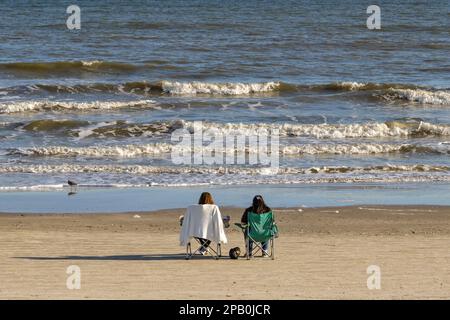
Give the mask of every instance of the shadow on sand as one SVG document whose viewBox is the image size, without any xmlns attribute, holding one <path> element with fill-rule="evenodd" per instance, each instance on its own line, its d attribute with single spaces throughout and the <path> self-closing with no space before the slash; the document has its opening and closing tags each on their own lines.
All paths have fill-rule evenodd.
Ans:
<svg viewBox="0 0 450 320">
<path fill-rule="evenodd" d="M 155 261 L 178 260 L 185 260 L 185 254 L 151 254 L 147 255 L 121 255 L 99 256 L 70 256 L 48 257 L 13 257 L 16 259 L 39 260 L 78 260 L 101 261 Z M 189 260 L 201 260 L 206 259 L 215 260 L 210 256 L 196 255 Z"/>
</svg>

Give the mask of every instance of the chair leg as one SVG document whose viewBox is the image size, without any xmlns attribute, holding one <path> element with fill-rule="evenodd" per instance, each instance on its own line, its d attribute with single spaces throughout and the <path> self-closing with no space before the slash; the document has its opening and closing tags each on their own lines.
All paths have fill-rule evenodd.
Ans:
<svg viewBox="0 0 450 320">
<path fill-rule="evenodd" d="M 219 242 L 217 245 L 216 250 L 210 245 L 206 247 L 197 239 L 196 239 L 198 243 L 199 243 L 201 248 L 205 248 L 207 252 L 211 255 L 211 257 L 218 261 L 221 256 L 222 256 L 221 249 L 221 245 Z M 192 258 L 198 251 L 199 253 L 199 249 L 197 249 L 193 254 L 192 250 L 192 246 L 190 242 L 188 242 L 186 246 L 186 254 L 185 259 L 188 260 Z"/>
<path fill-rule="evenodd" d="M 191 244 L 189 241 L 186 246 L 186 255 L 185 259 L 188 260 L 190 259 L 192 255 Z"/>
<path fill-rule="evenodd" d="M 246 257 L 248 261 L 250 258 L 250 253 L 251 255 L 250 248 L 250 239 L 247 235 L 246 244 Z"/>
<path fill-rule="evenodd" d="M 221 245 L 222 244 L 218 243 L 215 251 L 210 245 L 207 249 L 206 249 L 209 253 L 215 260 L 219 260 L 219 259 L 221 255 Z"/>
<path fill-rule="evenodd" d="M 274 244 L 274 239 L 272 239 L 270 240 L 271 244 L 271 259 L 274 260 L 275 260 L 275 252 L 274 247 L 275 249 Z"/>
</svg>

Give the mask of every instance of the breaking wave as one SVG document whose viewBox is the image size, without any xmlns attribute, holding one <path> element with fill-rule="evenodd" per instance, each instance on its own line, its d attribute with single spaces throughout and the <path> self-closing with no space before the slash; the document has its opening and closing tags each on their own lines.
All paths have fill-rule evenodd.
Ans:
<svg viewBox="0 0 450 320">
<path fill-rule="evenodd" d="M 450 105 L 450 92 L 441 90 L 436 91 L 432 91 L 419 89 L 389 89 L 387 93 L 382 96 L 388 100 L 405 100 L 411 102 L 422 104 L 439 105 Z"/>
<path fill-rule="evenodd" d="M 8 155 L 37 156 L 74 157 L 115 157 L 128 158 L 161 155 L 167 155 L 173 152 L 191 151 L 200 152 L 211 152 L 215 151 L 214 147 L 207 146 L 191 148 L 167 143 L 153 143 L 155 144 L 133 145 L 101 146 L 79 147 L 59 146 L 20 148 L 9 150 Z M 280 146 L 279 151 L 280 155 L 293 156 L 330 154 L 341 155 L 363 155 L 393 153 L 409 153 L 413 152 L 422 153 L 442 153 L 446 154 L 450 152 L 450 148 L 442 148 L 442 146 L 423 146 L 411 144 L 381 144 L 360 143 L 356 144 L 309 144 Z M 257 153 L 260 151 L 256 148 L 245 148 L 245 150 L 237 150 L 234 148 L 224 148 L 221 152 L 236 152 Z"/>
<path fill-rule="evenodd" d="M 181 120 L 159 121 L 147 123 L 137 123 L 120 120 L 108 122 L 91 123 L 87 121 L 73 120 L 41 119 L 25 123 L 14 122 L 0 124 L 0 127 L 11 129 L 17 128 L 32 131 L 52 131 L 66 129 L 64 132 L 79 138 L 138 137 L 150 137 L 170 134 L 179 129 L 184 129 L 186 133 L 193 133 L 197 130 L 202 130 L 210 134 L 255 136 L 260 135 L 273 135 L 277 134 L 281 137 L 310 137 L 318 139 L 372 138 L 397 137 L 404 138 L 411 137 L 415 138 L 450 135 L 450 124 L 436 124 L 415 120 L 406 120 L 345 124 L 308 124 L 286 123 L 237 123 L 197 122 Z M 361 153 L 366 153 L 382 151 L 384 147 L 388 151 L 398 148 L 398 145 L 374 144 L 346 145 L 342 144 L 328 145 L 305 145 L 298 150 L 292 149 L 292 152 L 308 153 L 307 149 L 315 153 L 326 153 L 328 148 L 335 153 L 352 152 L 360 152 L 354 148 L 359 148 Z M 140 107 L 147 104 L 151 106 L 151 102 L 142 102 L 142 104 L 136 103 L 135 106 Z"/>
<path fill-rule="evenodd" d="M 79 173 L 102 173 L 143 175 L 166 174 L 219 174 L 217 175 L 230 174 L 259 175 L 292 175 L 315 174 L 341 174 L 350 173 L 367 174 L 405 172 L 437 172 L 446 173 L 450 171 L 450 167 L 446 166 L 418 164 L 416 165 L 385 165 L 362 167 L 350 167 L 346 166 L 301 168 L 291 167 L 281 167 L 277 170 L 270 168 L 240 167 L 238 166 L 217 167 L 205 166 L 155 166 L 133 165 L 91 165 L 64 164 L 60 165 L 13 165 L 0 167 L 0 173 L 31 173 L 38 174 Z"/>
<path fill-rule="evenodd" d="M 359 97 L 363 99 L 379 99 L 392 102 L 408 102 L 420 104 L 439 105 L 450 105 L 450 94 L 449 90 L 422 87 L 408 84 L 374 83 L 366 83 L 346 81 L 323 84 L 315 84 L 309 85 L 288 83 L 279 81 L 246 83 L 242 82 L 202 82 L 198 81 L 184 82 L 163 80 L 153 82 L 143 81 L 129 82 L 116 84 L 112 83 L 86 83 L 70 85 L 64 84 L 38 84 L 6 88 L 2 88 L 2 92 L 6 95 L 11 94 L 32 94 L 38 92 L 75 94 L 80 93 L 99 93 L 134 94 L 148 96 L 172 95 L 191 96 L 201 95 L 224 96 L 245 96 L 262 94 L 298 92 L 302 93 L 333 92 L 337 91 L 352 94 L 352 99 Z"/>
<path fill-rule="evenodd" d="M 12 87 L 3 89 L 5 94 L 12 93 L 30 93 L 38 91 L 42 91 L 52 93 L 118 93 L 155 94 L 194 95 L 200 94 L 215 95 L 243 95 L 272 92 L 276 91 L 283 92 L 308 91 L 354 91 L 387 90 L 392 88 L 407 89 L 413 89 L 417 87 L 406 85 L 386 84 L 347 82 L 338 82 L 326 84 L 312 85 L 302 85 L 289 83 L 278 81 L 249 83 L 239 82 L 199 82 L 201 81 L 188 82 L 170 81 L 164 80 L 155 82 L 141 81 L 129 82 L 116 84 L 112 83 L 87 83 L 70 85 L 64 84 L 37 84 L 25 86 Z"/>
<path fill-rule="evenodd" d="M 383 123 L 377 122 L 373 123 L 353 124 L 291 124 L 287 123 L 281 124 L 257 123 L 253 124 L 233 123 L 218 123 L 202 122 L 202 129 L 212 133 L 216 133 L 226 135 L 238 135 L 253 136 L 263 134 L 278 134 L 283 137 L 295 136 L 310 137 L 321 139 L 366 138 L 395 137 L 414 137 L 437 136 L 446 136 L 450 135 L 450 126 L 443 124 L 435 124 L 419 121 L 403 122 L 405 121 L 391 121 Z M 161 122 L 146 124 L 140 124 L 120 122 L 94 128 L 87 131 L 80 131 L 78 135 L 84 137 L 131 137 L 148 136 L 172 133 L 175 129 L 185 129 L 192 134 L 195 130 L 196 123 L 180 120 L 175 121 Z"/>
<path fill-rule="evenodd" d="M 312 88 L 324 90 L 355 91 L 371 91 L 370 95 L 389 101 L 406 101 L 420 104 L 437 105 L 450 105 L 450 91 L 446 90 L 439 90 L 432 88 L 424 88 L 412 85 L 392 84 L 365 83 L 351 82 L 338 82 L 336 83 L 328 84 L 320 86 L 313 86 Z"/>
<path fill-rule="evenodd" d="M 159 95 L 163 94 L 174 95 L 220 95 L 229 96 L 250 95 L 254 94 L 293 90 L 297 86 L 275 82 L 247 83 L 223 83 L 201 82 L 196 81 L 192 82 L 162 81 L 154 82 L 140 81 L 117 84 L 109 83 L 94 83 L 67 85 L 63 84 L 38 84 L 16 87 L 4 88 L 6 94 L 19 94 L 33 93 L 41 91 L 51 93 L 128 93 L 146 95 Z"/>
<path fill-rule="evenodd" d="M 152 122 L 147 124 L 141 124 L 131 123 L 124 121 L 115 121 L 117 122 L 101 123 L 76 131 L 72 132 L 73 136 L 78 136 L 80 139 L 96 137 L 96 138 L 125 137 L 149 137 L 170 134 L 175 130 L 183 127 L 183 121 Z"/>
<path fill-rule="evenodd" d="M 30 156 L 52 156 L 73 157 L 77 156 L 92 157 L 119 157 L 128 158 L 159 154 L 166 154 L 171 152 L 173 147 L 172 145 L 164 143 L 157 144 L 135 145 L 104 146 L 78 147 L 55 146 L 45 147 L 36 147 L 24 149 L 18 149 L 12 150 L 8 153 L 14 156 L 14 154 Z"/>
<path fill-rule="evenodd" d="M 348 81 L 344 81 L 340 82 L 336 82 L 327 84 L 319 85 L 313 85 L 309 88 L 317 90 L 342 91 L 364 91 L 387 90 L 397 88 L 409 89 L 413 89 L 417 88 L 417 86 L 406 84 L 384 83 L 377 83 L 365 82 L 367 83 Z"/>
<path fill-rule="evenodd" d="M 138 101 L 125 101 L 121 102 L 115 101 L 104 101 L 82 102 L 56 101 L 30 101 L 6 103 L 0 104 L 0 114 L 6 114 L 30 112 L 43 112 L 47 111 L 51 112 L 70 111 L 90 111 L 107 110 L 125 108 L 148 107 L 155 107 L 155 102 L 151 100 L 140 100 Z"/>
<path fill-rule="evenodd" d="M 425 146 L 410 144 L 383 144 L 361 143 L 356 144 L 308 144 L 296 146 L 289 146 L 281 147 L 281 154 L 286 155 L 320 155 L 324 154 L 345 155 L 369 155 L 374 154 L 397 153 L 443 153 L 445 154 L 450 152 L 450 149 L 444 148 L 436 148 L 432 146 Z"/>
<path fill-rule="evenodd" d="M 347 138 L 368 138 L 391 137 L 405 137 L 412 136 L 416 137 L 425 136 L 445 136 L 450 135 L 450 125 L 435 124 L 419 121 L 391 121 L 383 123 L 378 122 L 358 124 L 278 124 L 258 123 L 254 124 L 232 123 L 225 123 L 223 124 L 202 122 L 203 130 L 208 130 L 221 133 L 225 135 L 232 134 L 238 134 L 250 136 L 264 133 L 269 134 L 275 134 L 277 129 L 280 136 L 305 136 L 323 139 L 330 138 L 336 139 Z M 195 124 L 194 122 L 184 122 L 181 123 L 185 129 L 193 133 Z"/>
<path fill-rule="evenodd" d="M 268 92 L 279 90 L 280 86 L 280 82 L 252 83 L 219 83 L 197 82 L 182 82 L 162 81 L 162 90 L 167 93 L 179 95 L 195 95 L 199 94 L 216 95 L 245 95 Z"/>
</svg>

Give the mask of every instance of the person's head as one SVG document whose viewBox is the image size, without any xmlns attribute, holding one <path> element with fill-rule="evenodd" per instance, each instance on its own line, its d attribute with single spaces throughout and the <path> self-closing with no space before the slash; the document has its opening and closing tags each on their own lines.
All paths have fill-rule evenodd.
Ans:
<svg viewBox="0 0 450 320">
<path fill-rule="evenodd" d="M 212 195 L 208 192 L 203 192 L 200 197 L 199 200 L 198 204 L 214 204 L 214 201 Z"/>
<path fill-rule="evenodd" d="M 256 195 L 253 199 L 252 210 L 254 213 L 258 213 L 258 214 L 270 211 L 270 208 L 266 205 L 262 196 L 260 195 Z"/>
</svg>

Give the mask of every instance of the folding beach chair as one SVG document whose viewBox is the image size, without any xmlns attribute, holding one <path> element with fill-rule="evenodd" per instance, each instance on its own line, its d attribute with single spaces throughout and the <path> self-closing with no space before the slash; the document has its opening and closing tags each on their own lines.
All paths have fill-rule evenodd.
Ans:
<svg viewBox="0 0 450 320">
<path fill-rule="evenodd" d="M 221 251 L 221 242 L 217 243 L 216 250 L 213 249 L 210 245 L 206 247 L 204 242 L 197 238 L 194 238 L 200 246 L 198 249 L 193 252 L 192 253 L 192 248 L 190 240 L 187 244 L 186 249 L 186 260 L 188 260 L 194 255 L 198 253 L 203 249 L 205 249 L 211 256 L 217 260 L 218 259 L 222 256 Z M 230 220 L 230 216 L 224 216 L 222 220 L 224 228 L 228 228 L 229 226 Z M 182 226 L 182 219 L 180 219 L 180 223 Z M 208 240 L 212 242 L 214 241 L 210 240 Z"/>
<path fill-rule="evenodd" d="M 273 212 L 271 211 L 266 213 L 258 214 L 250 212 L 248 214 L 248 224 L 242 224 L 236 223 L 235 225 L 239 227 L 244 233 L 246 241 L 246 258 L 249 259 L 255 256 L 259 252 L 264 253 L 262 244 L 269 241 L 269 256 L 273 261 L 275 257 L 274 239 L 278 237 L 278 228 L 275 222 L 275 218 Z"/>
<path fill-rule="evenodd" d="M 205 246 L 198 238 L 194 238 L 200 246 L 198 249 L 193 252 L 192 251 L 191 241 L 188 242 L 186 246 L 186 255 L 185 259 L 188 260 L 192 258 L 193 255 L 200 254 L 200 253 L 202 249 L 205 249 L 210 256 L 217 260 L 222 256 L 221 253 L 221 244 L 217 243 L 216 249 L 212 249 L 211 243 L 209 246 Z"/>
<path fill-rule="evenodd" d="M 206 210 L 204 212 L 198 211 L 198 206 L 191 206 L 188 221 L 186 221 L 185 217 L 180 217 L 180 224 L 182 228 L 186 227 L 183 237 L 187 240 L 181 242 L 186 245 L 186 254 L 185 259 L 190 260 L 194 255 L 199 254 L 204 250 L 212 257 L 218 260 L 221 256 L 221 242 L 226 243 L 227 239 L 222 228 L 229 226 L 230 217 L 228 215 L 222 219 L 220 212 L 216 206 L 209 208 L 212 209 L 212 214 Z M 203 226 L 210 231 L 203 234 L 211 234 L 216 235 L 214 239 L 208 237 L 198 232 L 199 231 L 198 226 Z M 192 246 L 191 242 L 193 238 L 200 246 L 194 251 L 192 251 Z M 202 238 L 211 242 L 207 247 Z M 183 225 L 187 223 L 192 224 L 191 226 Z M 211 244 L 216 243 L 215 249 Z"/>
</svg>

